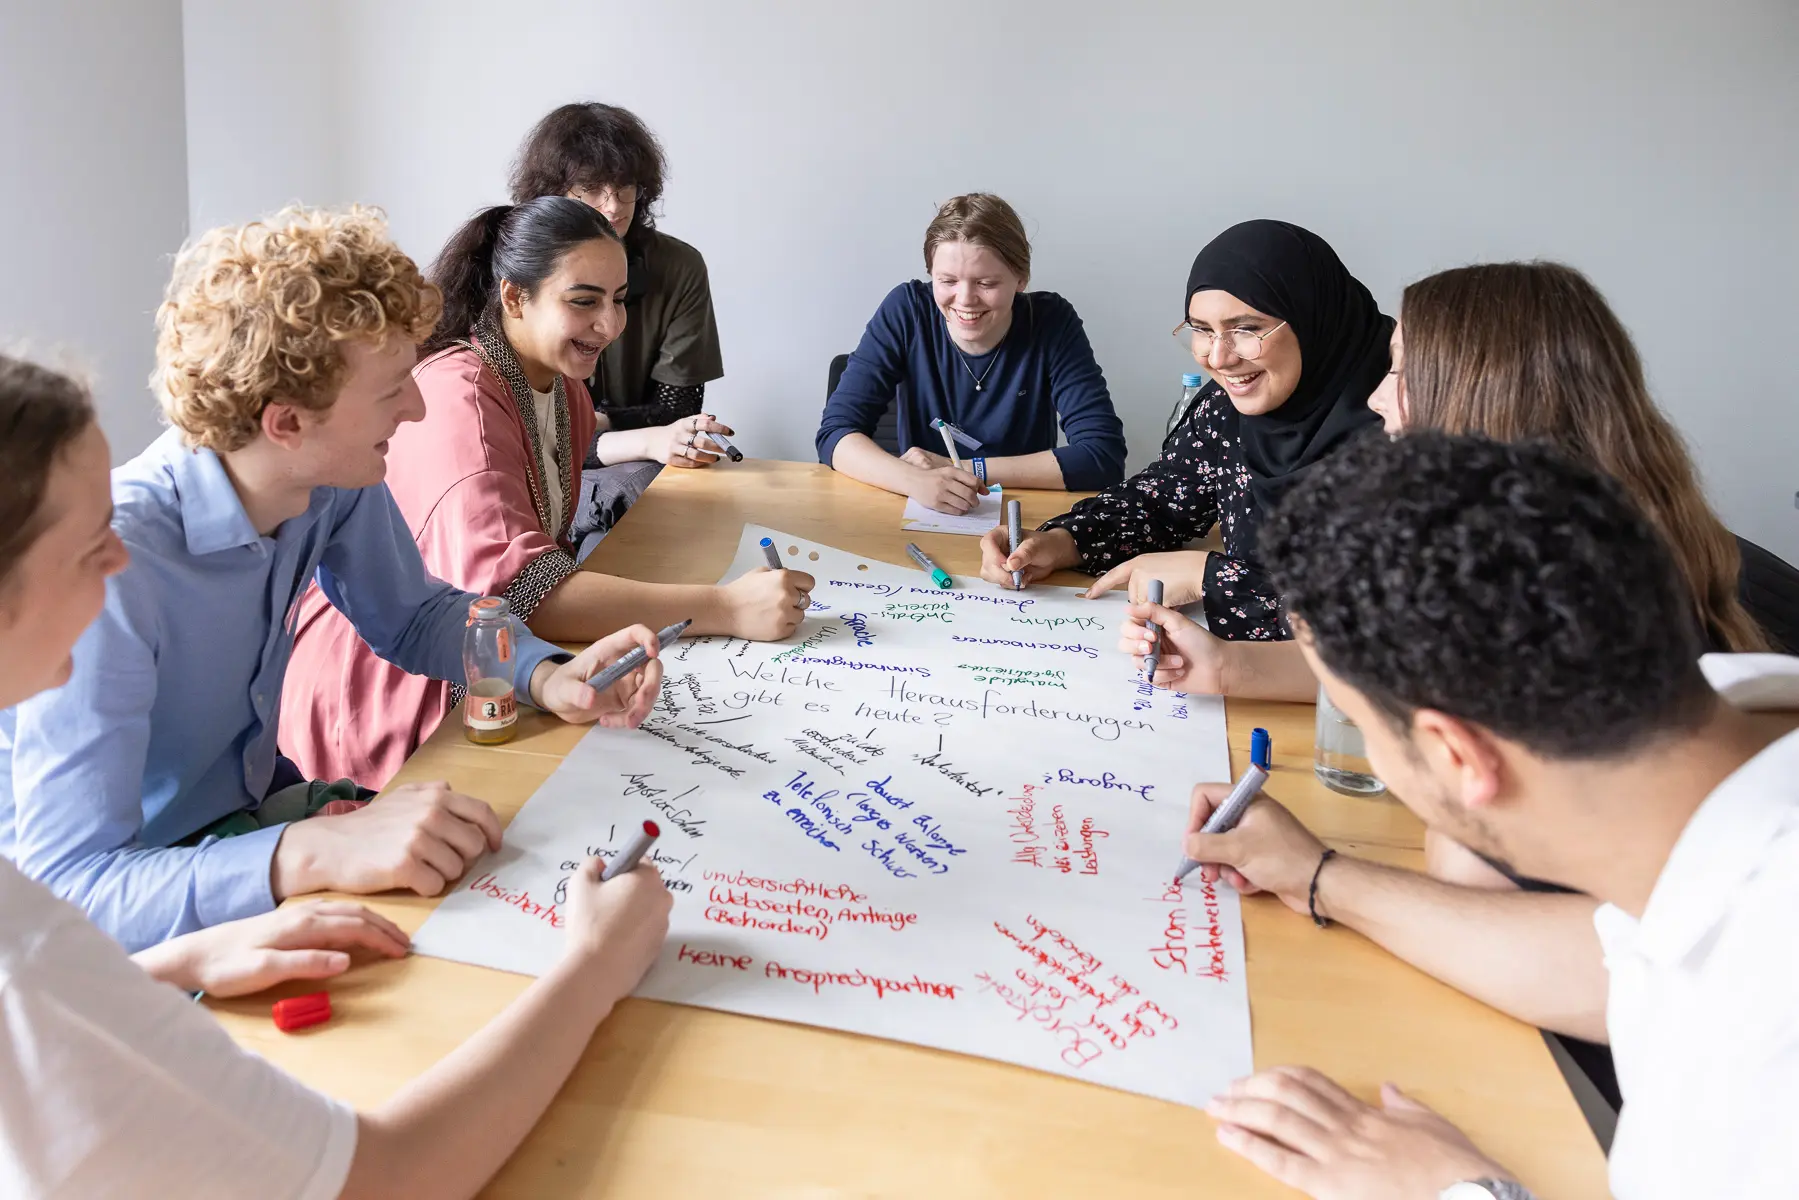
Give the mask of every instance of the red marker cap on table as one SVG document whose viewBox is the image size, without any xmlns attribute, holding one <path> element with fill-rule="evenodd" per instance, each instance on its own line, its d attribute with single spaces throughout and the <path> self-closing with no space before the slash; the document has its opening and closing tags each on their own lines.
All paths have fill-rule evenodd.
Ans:
<svg viewBox="0 0 1799 1200">
<path fill-rule="evenodd" d="M 284 1032 L 292 1032 L 327 1021 L 333 1016 L 328 992 L 319 992 L 286 999 L 274 1003 L 272 1012 L 274 1023 L 278 1029 Z"/>
</svg>

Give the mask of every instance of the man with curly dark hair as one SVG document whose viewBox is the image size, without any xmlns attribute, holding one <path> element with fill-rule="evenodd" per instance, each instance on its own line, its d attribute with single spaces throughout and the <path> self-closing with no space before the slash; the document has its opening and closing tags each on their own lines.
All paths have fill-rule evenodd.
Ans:
<svg viewBox="0 0 1799 1200">
<path fill-rule="evenodd" d="M 353 786 L 310 782 L 277 750 L 283 681 L 295 641 L 294 611 L 313 579 L 373 650 L 407 671 L 461 683 L 464 627 L 474 596 L 431 577 L 384 479 L 389 438 L 426 411 L 410 369 L 441 308 L 438 292 L 391 240 L 378 211 L 291 208 L 263 221 L 209 231 L 180 253 L 158 319 L 156 387 L 172 429 L 112 475 L 113 522 L 132 560 L 107 586 L 105 610 L 80 638 L 69 683 L 0 714 L 0 851 L 131 950 L 270 909 L 288 896 L 326 890 L 439 892 L 481 853 L 500 847 L 501 825 L 488 805 L 438 784 L 404 785 L 364 808 Z M 640 723 L 654 697 L 659 666 L 648 669 L 642 692 L 596 694 L 584 680 L 632 644 L 657 645 L 641 624 L 596 643 L 574 658 L 516 626 L 515 694 L 574 722 Z"/>
<path fill-rule="evenodd" d="M 1458 887 L 1330 851 L 1278 803 L 1261 796 L 1230 834 L 1188 834 L 1185 852 L 1243 891 L 1267 891 L 1322 925 L 1339 920 L 1495 1007 L 1548 1028 L 1612 1042 L 1625 1102 L 1613 1146 L 1610 1183 L 1618 1197 L 1762 1196 L 1791 1192 L 1799 1161 L 1787 1123 L 1799 1096 L 1799 825 L 1799 717 L 1750 709 L 1799 706 L 1799 659 L 1768 655 L 1700 655 L 1702 634 L 1672 554 L 1616 485 L 1543 447 L 1420 433 L 1392 442 L 1368 440 L 1325 462 L 1280 505 L 1261 542 L 1306 657 L 1334 701 L 1362 728 L 1375 772 L 1430 826 L 1527 874 L 1565 884 L 1585 895 L 1502 895 Z M 1519 1197 L 1524 1189 L 1441 1117 L 1387 1084 L 1377 1109 L 1308 1068 L 1280 1067 L 1241 1081 L 1211 1106 L 1222 1143 L 1312 1196 Z M 1226 791 L 1204 784 L 1194 792 L 1195 830 Z"/>
</svg>

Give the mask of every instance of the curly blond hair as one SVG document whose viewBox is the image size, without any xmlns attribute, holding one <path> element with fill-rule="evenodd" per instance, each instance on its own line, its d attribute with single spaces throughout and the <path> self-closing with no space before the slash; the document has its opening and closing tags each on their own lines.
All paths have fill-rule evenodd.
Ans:
<svg viewBox="0 0 1799 1200">
<path fill-rule="evenodd" d="M 150 380 L 169 423 L 181 429 L 189 445 L 226 453 L 242 448 L 257 436 L 264 407 L 275 400 L 316 411 L 330 408 L 344 382 L 346 341 L 404 336 L 418 343 L 432 331 L 442 306 L 439 292 L 391 239 L 382 210 L 360 206 L 338 211 L 292 206 L 267 219 L 208 232 L 181 250 L 157 316 L 157 364 Z"/>
</svg>

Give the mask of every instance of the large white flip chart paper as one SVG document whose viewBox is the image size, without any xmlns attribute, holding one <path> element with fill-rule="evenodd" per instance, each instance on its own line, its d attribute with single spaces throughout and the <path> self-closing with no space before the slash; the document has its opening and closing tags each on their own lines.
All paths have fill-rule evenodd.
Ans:
<svg viewBox="0 0 1799 1200">
<path fill-rule="evenodd" d="M 761 565 L 760 537 L 771 536 L 789 564 L 817 577 L 811 615 L 786 645 L 718 637 L 686 640 L 666 650 L 663 695 L 641 731 L 591 730 L 512 821 L 502 850 L 479 862 L 422 926 L 413 944 L 426 954 L 536 975 L 560 954 L 563 884 L 585 855 L 606 854 L 646 817 L 664 831 L 653 856 L 677 896 L 667 946 L 636 995 L 892 1038 L 1001 1060 L 1198 1106 L 1252 1067 L 1239 907 L 1228 886 L 1171 888 L 1192 782 L 1229 777 L 1222 702 L 1148 690 L 1114 646 L 1124 599 L 1080 600 L 1071 589 L 1001 590 L 968 577 L 942 592 L 924 575 L 758 527 L 746 526 L 728 579 Z"/>
</svg>

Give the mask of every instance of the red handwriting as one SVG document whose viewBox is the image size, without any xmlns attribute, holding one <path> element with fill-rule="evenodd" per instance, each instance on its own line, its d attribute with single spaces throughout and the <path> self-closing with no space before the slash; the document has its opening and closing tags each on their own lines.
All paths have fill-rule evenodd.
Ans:
<svg viewBox="0 0 1799 1200">
<path fill-rule="evenodd" d="M 1098 840 L 1109 837 L 1109 831 L 1098 828 L 1093 817 L 1082 818 L 1077 830 L 1072 826 L 1063 805 L 1057 804 L 1050 808 L 1051 840 L 1045 845 L 1035 825 L 1035 785 L 1023 785 L 1024 798 L 1013 798 L 1014 807 L 1007 811 L 1014 817 L 1010 837 L 1013 842 L 1021 843 L 1010 861 L 1069 874 L 1075 872 L 1077 859 L 1081 865 L 1079 873 L 1085 875 L 1099 875 Z"/>
<path fill-rule="evenodd" d="M 733 968 L 739 971 L 746 971 L 754 960 L 751 955 L 731 955 L 705 950 L 694 950 L 683 942 L 678 951 L 677 962 L 690 962 L 698 966 L 722 968 Z"/>
<path fill-rule="evenodd" d="M 506 889 L 489 871 L 477 877 L 469 883 L 468 890 L 515 908 L 525 915 L 542 921 L 557 929 L 562 927 L 563 921 L 557 905 L 553 903 L 547 904 L 532 899 L 527 889 L 514 890 Z"/>
<path fill-rule="evenodd" d="M 917 913 L 883 909 L 872 904 L 864 904 L 861 908 L 831 906 L 800 897 L 772 896 L 715 882 L 708 891 L 709 906 L 703 914 L 706 920 L 735 927 L 796 934 L 825 940 L 835 922 L 883 925 L 897 932 L 916 925 Z"/>
<path fill-rule="evenodd" d="M 784 894 L 807 896 L 822 899 L 862 903 L 868 898 L 865 894 L 857 892 L 849 884 L 825 884 L 801 878 L 782 880 L 747 875 L 741 870 L 733 872 L 705 870 L 703 874 L 705 880 L 727 883 L 734 886 Z"/>
<path fill-rule="evenodd" d="M 810 987 L 817 994 L 827 987 L 872 988 L 879 1000 L 890 994 L 907 994 L 952 999 L 956 998 L 957 986 L 924 980 L 915 974 L 910 980 L 897 980 L 879 976 L 857 969 L 846 972 L 818 971 L 802 968 L 785 967 L 771 960 L 764 968 L 764 978 L 783 980 Z"/>
<path fill-rule="evenodd" d="M 1160 944 L 1150 947 L 1151 963 L 1165 971 L 1177 971 L 1223 982 L 1229 979 L 1219 902 L 1214 883 L 1200 884 L 1198 891 L 1204 922 L 1196 929 L 1189 928 L 1186 895 L 1181 885 L 1171 883 L 1151 903 L 1167 904 L 1164 929 L 1157 935 Z M 1203 969 L 1189 962 L 1189 954 L 1206 956 Z"/>
<path fill-rule="evenodd" d="M 1046 1030 L 1060 1044 L 1059 1056 L 1065 1064 L 1079 1070 L 1097 1060 L 1106 1050 L 1127 1050 L 1133 1039 L 1176 1029 L 1179 1022 L 1120 975 L 1110 974 L 1099 984 L 1103 961 L 1082 949 L 1066 934 L 1027 914 L 1028 938 L 995 921 L 994 928 L 1038 968 L 1017 967 L 1004 979 L 985 972 L 976 974 L 982 991 L 990 991 L 1016 1012 L 1018 1021 L 1031 1020 Z"/>
<path fill-rule="evenodd" d="M 1013 842 L 1034 843 L 1040 840 L 1034 824 L 1035 804 L 1035 793 L 1040 789 L 1039 785 L 1024 784 L 1021 789 L 1023 795 L 1009 798 L 1012 805 L 1007 811 L 1013 820 L 1010 836 Z"/>
</svg>

